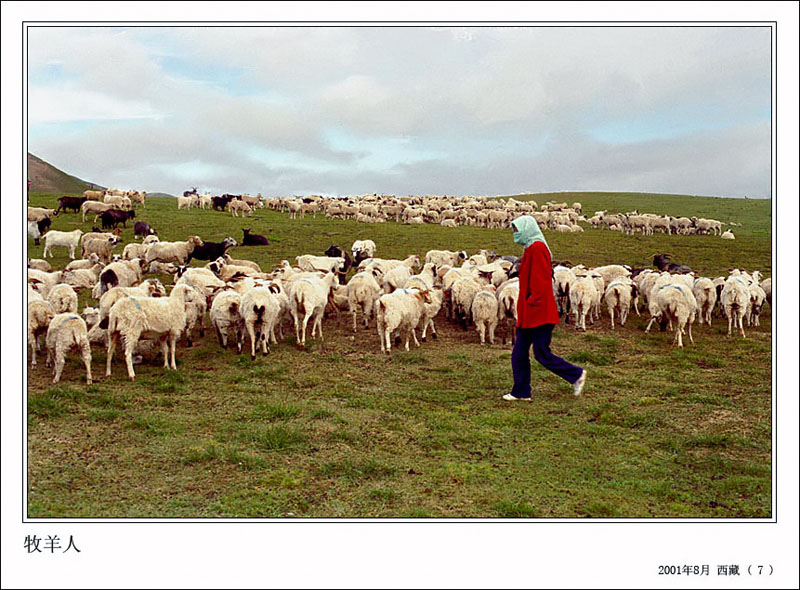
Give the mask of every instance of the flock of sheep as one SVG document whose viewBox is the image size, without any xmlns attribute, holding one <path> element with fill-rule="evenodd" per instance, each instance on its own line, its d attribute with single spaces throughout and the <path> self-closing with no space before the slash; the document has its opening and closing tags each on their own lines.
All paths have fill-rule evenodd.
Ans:
<svg viewBox="0 0 800 590">
<path fill-rule="evenodd" d="M 464 251 L 430 250 L 422 261 L 415 253 L 403 259 L 377 259 L 373 240 L 356 241 L 347 253 L 334 245 L 323 255 L 297 255 L 294 266 L 285 260 L 272 272 L 264 272 L 254 261 L 232 258 L 226 250 L 239 244 L 231 237 L 216 244 L 191 235 L 184 241 L 162 243 L 147 224 L 136 223 L 136 233 L 143 239 L 126 245 L 119 256 L 112 252 L 121 240 L 114 232 L 50 231 L 45 234 L 44 258 L 56 247 L 65 247 L 73 260 L 63 269 L 54 271 L 44 259 L 28 261 L 28 339 L 31 350 L 31 367 L 35 367 L 39 339 L 44 335 L 48 366 L 54 365 L 54 383 L 59 382 L 68 349 L 79 348 L 85 365 L 87 382 L 91 383 L 91 344 L 103 344 L 107 350 L 106 376 L 110 375 L 116 345 L 121 343 L 129 377 L 135 379 L 135 357 L 161 351 L 165 368 L 176 369 L 176 344 L 184 336 L 190 346 L 196 328 L 203 334 L 206 313 L 223 349 L 233 343 L 240 353 L 248 342 L 252 357 L 284 337 L 284 328 L 294 327 L 297 344 L 305 346 L 310 323 L 310 337 L 322 339 L 322 325 L 326 312 L 350 311 L 353 331 L 358 331 L 359 313 L 363 328 L 376 327 L 382 352 L 390 353 L 394 338 L 400 338 L 405 348 L 427 338 L 428 329 L 436 337 L 435 320 L 444 309 L 444 317 L 466 328 L 473 324 L 482 343 L 494 343 L 498 326 L 513 342 L 519 284 L 516 276 L 519 259 L 482 250 L 470 256 Z M 553 288 L 561 314 L 579 330 L 600 319 L 604 303 L 612 326 L 624 325 L 631 307 L 640 315 L 640 296 L 651 318 L 646 331 L 656 322 L 675 331 L 673 341 L 680 348 L 686 331 L 692 343 L 692 323 L 711 323 L 713 311 L 728 318 L 728 336 L 735 326 L 744 338 L 744 323 L 757 327 L 763 301 L 771 301 L 771 279 L 760 282 L 760 273 L 735 270 L 727 277 L 710 278 L 616 265 L 591 268 L 558 264 L 553 269 Z M 88 289 L 98 304 L 78 312 L 77 292 Z M 174 274 L 174 285 L 169 293 L 158 278 L 145 278 L 146 273 Z M 44 214 L 49 219 L 55 211 L 29 207 L 29 222 Z M 244 243 L 267 244 L 266 238 L 245 232 Z M 205 267 L 188 267 L 191 258 L 209 260 Z M 330 201 L 303 202 L 330 210 Z M 195 202 L 203 195 L 185 196 Z M 279 208 L 287 202 L 275 198 Z M 527 208 L 532 204 L 510 201 Z M 346 279 L 352 263 L 353 275 Z"/>
</svg>

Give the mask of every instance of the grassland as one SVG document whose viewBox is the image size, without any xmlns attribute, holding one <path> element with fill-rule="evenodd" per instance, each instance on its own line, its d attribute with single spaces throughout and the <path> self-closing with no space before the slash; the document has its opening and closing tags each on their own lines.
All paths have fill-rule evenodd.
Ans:
<svg viewBox="0 0 800 590">
<path fill-rule="evenodd" d="M 439 338 L 414 349 L 382 356 L 375 331 L 351 333 L 349 315 L 325 319 L 325 339 L 300 350 L 292 335 L 257 360 L 220 349 L 211 330 L 191 348 L 178 350 L 178 372 L 165 372 L 156 360 L 137 367 L 137 382 L 128 382 L 122 364 L 115 360 L 112 377 L 104 378 L 105 352 L 93 349 L 94 385 L 84 386 L 78 357 L 69 358 L 61 383 L 53 387 L 43 366 L 28 374 L 28 513 L 30 517 L 753 517 L 771 517 L 771 322 L 767 305 L 760 329 L 749 330 L 747 339 L 726 338 L 722 320 L 695 330 L 695 345 L 676 351 L 665 333 L 644 334 L 645 319 L 633 316 L 626 327 L 611 332 L 607 316 L 583 335 L 562 324 L 554 332 L 553 350 L 590 371 L 585 394 L 576 400 L 566 384 L 534 364 L 532 404 L 506 404 L 499 399 L 511 386 L 510 345 L 480 346 L 476 332 L 465 332 L 438 320 Z M 627 236 L 605 231 L 547 235 L 555 257 L 589 265 L 617 262 L 645 266 L 654 252 L 665 251 L 712 277 L 736 266 L 771 274 L 770 202 L 679 196 L 559 192 L 554 199 L 583 202 L 585 209 L 630 210 L 704 216 L 743 223 L 733 243 L 708 236 Z M 177 212 L 173 199 L 152 199 L 136 215 L 157 228 L 163 239 L 241 237 L 242 226 L 270 236 L 270 247 L 237 247 L 231 253 L 269 267 L 302 253 L 320 253 L 332 243 L 348 247 L 354 239 L 374 238 L 381 257 L 421 254 L 431 248 L 494 249 L 502 253 L 519 253 L 507 230 L 429 226 L 371 225 L 309 217 L 292 221 L 284 214 L 263 210 L 244 220 L 214 211 Z M 91 228 L 76 214 L 58 216 L 55 229 Z M 31 193 L 31 205 L 53 205 L 57 195 Z M 53 264 L 59 269 L 69 260 L 60 248 Z M 29 257 L 40 257 L 42 248 L 29 242 Z M 551 197 L 534 195 L 540 204 Z M 132 240 L 130 227 L 122 237 Z"/>
</svg>

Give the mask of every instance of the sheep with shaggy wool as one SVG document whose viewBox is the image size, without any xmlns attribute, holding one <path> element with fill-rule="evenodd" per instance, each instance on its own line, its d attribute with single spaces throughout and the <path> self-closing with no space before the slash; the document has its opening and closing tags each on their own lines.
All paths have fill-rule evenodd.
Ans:
<svg viewBox="0 0 800 590">
<path fill-rule="evenodd" d="M 716 304 L 717 298 L 717 293 L 714 285 L 711 279 L 704 277 L 697 277 L 693 282 L 692 291 L 696 299 L 698 308 L 697 313 L 697 318 L 698 324 L 702 325 L 704 321 L 710 326 L 711 324 L 712 312 Z"/>
<path fill-rule="evenodd" d="M 291 289 L 288 293 L 291 313 L 294 321 L 297 341 L 301 346 L 305 346 L 307 323 L 313 318 L 312 332 L 311 336 L 314 338 L 318 328 L 322 340 L 322 321 L 324 310 L 334 288 L 338 283 L 337 276 L 332 272 L 328 272 L 323 278 L 313 277 L 301 278 L 293 282 Z M 302 338 L 301 335 L 301 323 L 302 325 Z"/>
<path fill-rule="evenodd" d="M 461 277 L 452 283 L 450 290 L 452 313 L 455 320 L 461 323 L 463 329 L 466 329 L 471 320 L 471 310 L 474 298 L 481 289 L 483 285 L 471 277 Z"/>
<path fill-rule="evenodd" d="M 633 282 L 628 276 L 620 275 L 610 281 L 605 290 L 604 297 L 611 320 L 611 329 L 615 330 L 615 314 L 619 319 L 620 325 L 624 326 L 630 311 L 631 304 L 636 292 L 636 287 Z"/>
<path fill-rule="evenodd" d="M 154 261 L 165 262 L 175 262 L 182 265 L 187 264 L 191 257 L 195 247 L 202 246 L 203 242 L 200 237 L 195 235 L 182 242 L 158 242 L 152 245 L 148 251 L 145 259 L 148 264 Z"/>
<path fill-rule="evenodd" d="M 743 321 L 751 304 L 751 299 L 749 287 L 745 280 L 740 276 L 733 275 L 729 277 L 725 282 L 719 297 L 720 303 L 724 314 L 728 320 L 728 330 L 727 335 L 731 336 L 731 327 L 739 327 L 743 338 L 746 338 L 743 326 Z"/>
<path fill-rule="evenodd" d="M 55 314 L 70 313 L 76 313 L 78 306 L 78 299 L 75 290 L 69 285 L 61 283 L 53 287 L 48 294 L 48 300 L 53 307 Z"/>
<path fill-rule="evenodd" d="M 498 301 L 496 297 L 495 289 L 493 285 L 486 285 L 479 290 L 474 297 L 471 308 L 472 319 L 480 335 L 481 345 L 485 344 L 487 328 L 490 345 L 494 343 L 494 337 L 495 331 L 498 321 Z"/>
<path fill-rule="evenodd" d="M 433 339 L 438 338 L 434 323 L 434 319 L 438 314 L 442 307 L 444 300 L 444 291 L 439 287 L 435 287 L 428 291 L 431 300 L 423 303 L 423 312 L 418 327 L 422 329 L 421 336 L 421 341 L 425 342 L 427 338 L 427 331 L 430 326 Z"/>
<path fill-rule="evenodd" d="M 186 304 L 191 302 L 194 291 L 189 285 L 176 285 L 168 297 L 159 297 L 155 298 L 132 296 L 122 298 L 113 305 L 109 313 L 108 332 L 108 345 L 106 375 L 110 377 L 113 354 L 117 342 L 121 340 L 125 348 L 125 357 L 129 378 L 135 381 L 135 373 L 133 367 L 133 353 L 140 338 L 144 337 L 157 338 L 160 342 L 164 360 L 164 367 L 176 370 L 175 355 L 176 344 L 186 326 Z"/>
<path fill-rule="evenodd" d="M 353 321 L 353 332 L 357 332 L 357 316 L 360 310 L 362 314 L 364 327 L 367 328 L 375 303 L 381 294 L 381 286 L 379 285 L 373 272 L 363 271 L 354 275 L 348 282 L 346 286 L 348 308 L 351 313 Z"/>
<path fill-rule="evenodd" d="M 51 321 L 56 314 L 50 302 L 41 300 L 30 300 L 28 303 L 27 326 L 27 331 L 28 343 L 31 348 L 31 367 L 36 367 L 36 352 L 38 348 L 38 341 L 41 336 L 46 334 Z"/>
<path fill-rule="evenodd" d="M 516 277 L 502 283 L 497 289 L 496 294 L 498 301 L 498 322 L 505 326 L 503 334 L 502 343 L 505 344 L 510 331 L 511 334 L 511 343 L 515 343 L 517 317 L 517 304 L 519 296 L 519 279 Z"/>
<path fill-rule="evenodd" d="M 280 305 L 272 289 L 267 286 L 253 288 L 242 295 L 239 310 L 240 316 L 251 343 L 251 358 L 255 358 L 256 347 L 260 344 L 264 355 L 269 354 L 269 346 L 274 325 L 280 314 Z"/>
<path fill-rule="evenodd" d="M 569 297 L 570 305 L 575 317 L 576 330 L 586 331 L 586 316 L 589 315 L 590 323 L 594 323 L 592 316 L 592 309 L 598 297 L 597 289 L 594 281 L 591 276 L 578 277 L 570 288 Z"/>
<path fill-rule="evenodd" d="M 61 282 L 63 275 L 63 271 L 46 272 L 33 269 L 28 269 L 27 272 L 28 282 L 33 284 L 37 289 L 43 298 L 47 298 L 51 289 L 56 285 Z"/>
<path fill-rule="evenodd" d="M 244 326 L 242 318 L 239 312 L 241 304 L 241 296 L 232 289 L 227 289 L 217 293 L 212 302 L 210 310 L 210 319 L 212 327 L 216 330 L 219 342 L 223 348 L 227 348 L 229 339 L 235 342 L 239 353 L 242 351 Z"/>
<path fill-rule="evenodd" d="M 399 289 L 389 294 L 382 295 L 375 303 L 375 309 L 377 321 L 377 329 L 381 344 L 381 350 L 387 354 L 391 353 L 391 334 L 396 331 L 405 336 L 405 350 L 409 351 L 409 342 L 412 337 L 416 346 L 420 346 L 416 336 L 415 331 L 423 316 L 425 303 L 431 303 L 430 292 L 413 289 Z"/>
<path fill-rule="evenodd" d="M 46 365 L 54 367 L 54 377 L 52 383 L 55 384 L 59 382 L 64 367 L 66 354 L 71 349 L 76 348 L 80 349 L 86 370 L 86 382 L 88 386 L 92 383 L 91 364 L 91 352 L 87 334 L 87 327 L 85 321 L 75 313 L 62 313 L 54 316 L 50 322 L 46 336 L 47 360 Z"/>
<path fill-rule="evenodd" d="M 660 314 L 672 324 L 675 334 L 673 341 L 679 348 L 683 347 L 683 337 L 684 329 L 688 328 L 689 341 L 694 345 L 691 328 L 695 320 L 697 311 L 697 303 L 692 291 L 681 282 L 677 281 L 660 287 L 656 293 L 656 301 L 660 309 Z"/>
<path fill-rule="evenodd" d="M 45 272 L 51 272 L 52 268 L 50 264 L 46 261 L 42 259 L 28 259 L 27 264 L 27 268 L 38 270 Z"/>
</svg>

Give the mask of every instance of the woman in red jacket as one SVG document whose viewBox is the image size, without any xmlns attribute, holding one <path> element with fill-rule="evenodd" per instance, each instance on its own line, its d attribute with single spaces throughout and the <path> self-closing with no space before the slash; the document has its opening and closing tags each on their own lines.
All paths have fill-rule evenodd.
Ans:
<svg viewBox="0 0 800 590">
<path fill-rule="evenodd" d="M 516 340 L 512 353 L 512 365 L 514 384 L 511 392 L 503 396 L 503 400 L 531 400 L 530 378 L 531 374 L 529 350 L 533 346 L 535 359 L 546 368 L 564 379 L 573 385 L 575 396 L 580 395 L 586 381 L 586 370 L 571 364 L 551 352 L 550 345 L 553 328 L 560 321 L 553 291 L 551 256 L 549 248 L 534 217 L 525 215 L 513 220 L 514 241 L 524 247 L 519 273 L 519 298 L 517 304 L 517 323 Z"/>
</svg>

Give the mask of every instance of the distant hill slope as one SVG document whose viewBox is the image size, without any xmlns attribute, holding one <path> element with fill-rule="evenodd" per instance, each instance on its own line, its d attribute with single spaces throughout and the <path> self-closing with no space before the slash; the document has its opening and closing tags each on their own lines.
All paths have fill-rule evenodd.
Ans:
<svg viewBox="0 0 800 590">
<path fill-rule="evenodd" d="M 81 193 L 86 190 L 94 188 L 99 189 L 107 188 L 99 185 L 90 183 L 70 175 L 58 169 L 30 153 L 27 153 L 28 176 L 31 182 L 30 191 L 58 193 Z"/>
</svg>

